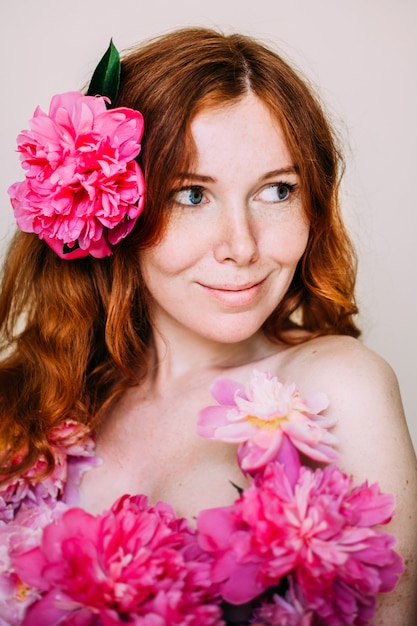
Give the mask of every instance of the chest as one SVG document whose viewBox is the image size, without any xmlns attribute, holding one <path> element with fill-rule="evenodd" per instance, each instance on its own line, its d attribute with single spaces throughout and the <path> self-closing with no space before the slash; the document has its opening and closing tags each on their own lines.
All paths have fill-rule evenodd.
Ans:
<svg viewBox="0 0 417 626">
<path fill-rule="evenodd" d="M 152 504 L 162 500 L 170 503 L 178 515 L 192 520 L 203 509 L 232 503 L 238 494 L 235 484 L 243 488 L 247 483 L 236 462 L 236 446 L 202 439 L 196 433 L 197 414 L 201 407 L 212 402 L 209 395 L 203 398 L 198 394 L 198 398 L 176 398 L 176 402 L 156 401 L 152 403 L 140 401 L 124 401 L 112 415 L 97 439 L 97 454 L 101 460 L 101 464 L 84 475 L 81 487 L 82 506 L 94 514 L 110 507 L 117 498 L 125 494 L 146 494 Z"/>
<path fill-rule="evenodd" d="M 199 411 L 206 406 L 216 404 L 209 390 L 214 378 L 226 375 L 218 371 L 203 375 L 198 372 L 159 393 L 145 396 L 140 389 L 130 389 L 108 417 L 98 435 L 97 452 L 103 463 L 85 474 L 81 488 L 82 506 L 95 514 L 110 507 L 117 498 L 125 494 L 143 494 L 148 496 L 152 505 L 161 500 L 168 502 L 173 506 L 177 514 L 192 519 L 202 509 L 230 504 L 235 500 L 238 494 L 236 487 L 245 487 L 248 483 L 238 466 L 236 457 L 237 445 L 202 439 L 197 434 L 197 422 Z M 281 380 L 295 380 L 293 370 L 299 372 L 299 366 L 292 367 L 294 359 L 283 359 L 283 352 L 257 363 L 257 368 L 280 373 Z M 253 369 L 253 363 L 227 372 L 227 377 L 246 385 Z"/>
</svg>

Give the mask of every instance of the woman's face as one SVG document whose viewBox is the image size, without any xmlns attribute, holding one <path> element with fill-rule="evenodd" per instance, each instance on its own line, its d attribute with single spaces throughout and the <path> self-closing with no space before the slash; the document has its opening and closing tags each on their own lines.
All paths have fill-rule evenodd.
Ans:
<svg viewBox="0 0 417 626">
<path fill-rule="evenodd" d="M 159 245 L 141 253 L 141 269 L 152 298 L 151 309 L 153 322 L 163 334 L 169 328 L 180 329 L 216 342 L 231 343 L 246 340 L 257 332 L 285 295 L 308 240 L 309 227 L 303 209 L 297 170 L 280 128 L 263 103 L 251 93 L 233 104 L 201 110 L 192 121 L 191 129 L 197 152 L 196 162 L 189 172 L 180 173 L 174 187 L 167 229 Z"/>
</svg>

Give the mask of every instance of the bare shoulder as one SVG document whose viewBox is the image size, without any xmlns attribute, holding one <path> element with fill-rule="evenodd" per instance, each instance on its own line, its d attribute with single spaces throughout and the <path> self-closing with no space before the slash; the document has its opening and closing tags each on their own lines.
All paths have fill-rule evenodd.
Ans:
<svg viewBox="0 0 417 626">
<path fill-rule="evenodd" d="M 360 341 L 349 336 L 331 335 L 312 339 L 285 350 L 282 359 L 282 366 L 286 369 L 297 369 L 300 375 L 308 372 L 310 376 L 323 375 L 330 376 L 336 380 L 339 375 L 349 376 L 352 382 L 360 374 L 368 371 L 371 376 L 376 376 L 386 379 L 395 379 L 395 374 L 387 362 L 379 355 L 367 347 Z"/>
<path fill-rule="evenodd" d="M 389 456 L 398 454 L 401 449 L 413 455 L 412 448 L 404 415 L 397 377 L 391 366 L 380 356 L 356 339 L 339 336 L 327 336 L 313 339 L 284 352 L 277 375 L 294 381 L 302 394 L 317 391 L 325 392 L 329 398 L 329 407 L 327 411 L 336 419 L 337 425 L 335 431 L 339 439 L 342 461 L 359 474 L 365 459 L 384 452 Z"/>
<path fill-rule="evenodd" d="M 397 378 L 391 366 L 379 355 L 367 347 L 359 340 L 345 336 L 325 336 L 312 339 L 283 351 L 273 366 L 278 377 L 293 380 L 302 392 L 325 391 L 333 403 L 337 403 L 339 411 L 343 408 L 342 404 L 348 402 L 350 407 L 361 406 L 369 401 L 375 404 L 388 401 L 394 404 L 397 411 L 402 412 L 401 401 Z"/>
<path fill-rule="evenodd" d="M 415 592 L 417 584 L 417 536 L 415 532 L 415 520 L 417 516 L 417 463 L 403 410 L 397 378 L 392 368 L 384 359 L 357 340 L 348 337 L 330 336 L 310 340 L 287 350 L 273 363 L 277 377 L 293 380 L 302 394 L 314 391 L 323 391 L 329 396 L 328 414 L 335 418 L 336 424 L 333 431 L 338 440 L 339 464 L 342 469 L 352 476 L 357 484 L 367 480 L 371 483 L 378 482 L 382 491 L 394 494 L 396 501 L 396 515 L 386 529 L 396 536 L 398 548 L 406 564 L 406 571 L 395 591 L 380 599 L 377 620 L 378 626 L 410 626 L 417 623 L 417 598 Z"/>
</svg>

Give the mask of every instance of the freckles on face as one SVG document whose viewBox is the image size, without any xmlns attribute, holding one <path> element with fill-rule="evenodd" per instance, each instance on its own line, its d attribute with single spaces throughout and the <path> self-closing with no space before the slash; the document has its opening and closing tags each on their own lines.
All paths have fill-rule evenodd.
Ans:
<svg viewBox="0 0 417 626">
<path fill-rule="evenodd" d="M 197 334 L 229 341 L 257 332 L 285 295 L 307 243 L 309 228 L 302 205 L 298 172 L 280 127 L 264 104 L 251 93 L 231 105 L 202 110 L 192 122 L 191 129 L 197 155 L 192 171 L 179 174 L 177 183 L 172 191 L 172 201 L 167 208 L 169 217 L 165 232 L 159 244 L 141 254 L 140 263 L 143 276 L 151 295 L 154 320 L 162 325 L 168 318 Z"/>
</svg>

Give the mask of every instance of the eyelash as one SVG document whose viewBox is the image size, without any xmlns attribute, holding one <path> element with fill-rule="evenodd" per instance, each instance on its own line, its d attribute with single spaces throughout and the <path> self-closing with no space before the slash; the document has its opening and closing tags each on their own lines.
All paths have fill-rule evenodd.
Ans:
<svg viewBox="0 0 417 626">
<path fill-rule="evenodd" d="M 203 202 L 205 188 L 198 185 L 192 185 L 179 188 L 172 192 L 172 197 L 174 202 L 182 206 L 200 206 Z M 297 184 L 285 182 L 274 183 L 267 185 L 256 194 L 257 196 L 269 189 L 276 188 L 281 191 L 284 187 L 288 192 L 286 197 L 275 201 L 270 201 L 271 204 L 275 203 L 285 202 L 289 197 L 292 194 L 297 190 L 298 186 Z M 191 203 L 180 202 L 177 198 L 179 194 L 187 191 L 190 194 L 201 194 L 202 199 L 198 202 L 189 202 Z"/>
<path fill-rule="evenodd" d="M 183 205 L 185 204 L 175 199 L 181 193 L 187 192 L 191 195 L 192 194 L 196 194 L 200 193 L 202 197 L 204 194 L 204 188 L 200 186 L 196 185 L 182 187 L 173 191 L 173 198 L 178 204 Z M 187 206 L 198 206 L 202 202 L 196 203 L 191 202 L 190 205 L 184 205 Z"/>
<path fill-rule="evenodd" d="M 281 181 L 280 182 L 271 184 L 266 186 L 258 192 L 257 196 L 261 195 L 264 192 L 270 189 L 276 188 L 278 193 L 284 189 L 287 191 L 286 197 L 276 201 L 276 202 L 280 203 L 281 202 L 285 202 L 290 196 L 292 194 L 297 190 L 298 184 Z M 275 201 L 270 202 L 275 204 Z"/>
</svg>

